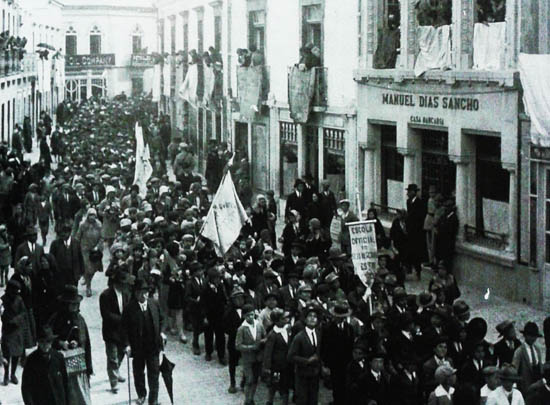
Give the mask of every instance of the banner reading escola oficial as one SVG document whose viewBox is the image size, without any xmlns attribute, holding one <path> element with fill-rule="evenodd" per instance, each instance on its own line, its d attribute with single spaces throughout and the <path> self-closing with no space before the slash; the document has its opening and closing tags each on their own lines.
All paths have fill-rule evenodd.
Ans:
<svg viewBox="0 0 550 405">
<path fill-rule="evenodd" d="M 375 230 L 375 221 L 360 221 L 347 223 L 350 235 L 352 258 L 356 274 L 366 287 L 372 287 L 377 266 L 377 246 Z"/>
</svg>

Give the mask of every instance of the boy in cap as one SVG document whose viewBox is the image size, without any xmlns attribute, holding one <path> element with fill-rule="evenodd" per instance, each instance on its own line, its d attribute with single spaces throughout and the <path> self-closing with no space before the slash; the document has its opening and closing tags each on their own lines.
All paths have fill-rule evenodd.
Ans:
<svg viewBox="0 0 550 405">
<path fill-rule="evenodd" d="M 455 391 L 454 385 L 456 384 L 456 370 L 448 365 L 439 365 L 435 372 L 435 378 L 438 384 L 434 391 L 430 393 L 428 400 L 428 405 L 453 405 L 453 395 Z"/>
<path fill-rule="evenodd" d="M 483 372 L 485 379 L 486 384 L 481 388 L 480 393 L 480 405 L 485 405 L 488 397 L 490 393 L 491 393 L 500 385 L 499 372 L 498 368 L 494 366 L 488 366 L 483 369 Z"/>
<path fill-rule="evenodd" d="M 498 387 L 488 395 L 486 405 L 499 405 L 503 404 L 518 405 L 524 405 L 525 403 L 522 393 L 514 387 L 521 379 L 518 375 L 515 367 L 508 364 L 503 364 L 499 372 L 499 378 L 502 385 Z"/>
</svg>

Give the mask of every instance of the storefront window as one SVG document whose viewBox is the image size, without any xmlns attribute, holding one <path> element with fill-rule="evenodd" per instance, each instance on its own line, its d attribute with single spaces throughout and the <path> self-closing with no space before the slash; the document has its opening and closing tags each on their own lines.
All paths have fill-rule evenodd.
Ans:
<svg viewBox="0 0 550 405">
<path fill-rule="evenodd" d="M 419 130 L 422 138 L 422 179 L 421 192 L 426 197 L 430 186 L 435 186 L 438 193 L 440 193 L 445 197 L 449 198 L 454 195 L 456 183 L 456 165 L 449 159 L 448 152 L 448 133 L 443 131 L 427 130 Z"/>
<path fill-rule="evenodd" d="M 297 136 L 297 125 L 289 122 L 280 122 L 280 131 L 281 151 L 280 155 L 281 167 L 281 194 L 286 196 L 292 192 L 295 180 L 298 176 L 298 159 Z"/>
<path fill-rule="evenodd" d="M 488 136 L 476 136 L 476 143 L 476 227 L 479 233 L 483 234 L 487 238 L 497 238 L 499 235 L 508 234 L 509 191 L 510 185 L 509 173 L 502 168 L 501 155 L 500 157 L 501 143 L 500 138 Z"/>
<path fill-rule="evenodd" d="M 388 207 L 398 208 L 403 207 L 403 180 L 404 158 L 397 150 L 396 143 L 396 127 L 384 125 L 380 127 L 382 148 L 381 151 L 381 176 L 382 180 L 381 189 L 381 205 Z M 384 207 L 381 211 L 388 211 Z"/>
</svg>

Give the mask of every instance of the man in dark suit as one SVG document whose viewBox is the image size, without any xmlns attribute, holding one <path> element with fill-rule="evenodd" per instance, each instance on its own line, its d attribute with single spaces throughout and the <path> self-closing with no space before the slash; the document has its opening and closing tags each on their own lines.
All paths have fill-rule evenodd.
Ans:
<svg viewBox="0 0 550 405">
<path fill-rule="evenodd" d="M 321 353 L 324 365 L 329 368 L 333 394 L 333 405 L 343 405 L 347 403 L 346 398 L 346 370 L 348 365 L 352 359 L 352 354 L 353 344 L 356 337 L 353 329 L 346 319 L 352 312 L 347 301 L 338 302 L 330 310 L 333 319 L 323 331 L 322 336 L 323 345 Z"/>
<path fill-rule="evenodd" d="M 511 364 L 512 362 L 515 350 L 522 345 L 518 338 L 517 340 L 515 327 L 514 322 L 509 320 L 505 320 L 497 325 L 496 329 L 499 333 L 502 338 L 495 344 L 494 349 L 495 354 L 498 360 L 500 365 L 506 363 Z"/>
<path fill-rule="evenodd" d="M 115 274 L 112 286 L 103 291 L 99 298 L 99 303 L 102 320 L 102 334 L 105 342 L 105 346 L 107 361 L 107 372 L 111 386 L 111 391 L 116 394 L 118 391 L 117 384 L 126 381 L 119 373 L 119 367 L 124 357 L 126 340 L 125 333 L 122 323 L 122 316 L 124 309 L 130 300 L 129 287 L 133 281 L 133 277 L 124 271 L 120 271 Z"/>
<path fill-rule="evenodd" d="M 84 273 L 83 260 L 81 249 L 79 241 L 71 237 L 72 228 L 69 223 L 65 223 L 62 227 L 59 233 L 59 237 L 52 242 L 50 246 L 49 254 L 53 256 L 56 262 L 58 270 L 64 279 L 64 285 L 67 284 L 78 285 L 78 281 Z"/>
<path fill-rule="evenodd" d="M 105 196 L 105 188 L 101 183 L 96 181 L 97 182 L 94 182 L 91 190 L 86 193 L 86 197 L 90 203 L 94 207 L 98 205 L 104 200 Z"/>
<path fill-rule="evenodd" d="M 439 221 L 437 225 L 437 232 L 435 242 L 435 256 L 438 261 L 442 261 L 449 272 L 452 272 L 453 268 L 453 261 L 456 241 L 459 224 L 455 209 L 455 205 L 453 200 L 447 200 L 444 204 L 445 210 L 445 214 Z"/>
<path fill-rule="evenodd" d="M 402 366 L 396 370 L 396 374 L 391 376 L 390 383 L 390 405 L 422 405 L 422 394 L 420 380 L 415 362 L 411 359 L 406 359 L 406 358 L 401 361 Z"/>
<path fill-rule="evenodd" d="M 229 372 L 230 376 L 230 386 L 228 390 L 229 393 L 233 394 L 237 392 L 236 383 L 236 368 L 240 355 L 236 348 L 236 337 L 237 331 L 243 320 L 242 308 L 245 301 L 245 294 L 243 289 L 236 285 L 231 292 L 231 304 L 227 306 L 223 318 L 223 327 L 228 336 L 227 343 Z"/>
<path fill-rule="evenodd" d="M 204 333 L 205 343 L 205 349 L 206 361 L 210 361 L 213 350 L 214 337 L 218 356 L 218 360 L 222 365 L 226 365 L 225 356 L 225 336 L 222 322 L 226 304 L 226 296 L 224 286 L 221 281 L 221 275 L 218 269 L 212 267 L 208 272 L 208 283 L 201 294 L 201 300 L 204 310 L 207 322 Z"/>
<path fill-rule="evenodd" d="M 25 256 L 29 258 L 31 262 L 32 275 L 36 275 L 40 266 L 40 259 L 44 253 L 43 247 L 37 241 L 37 230 L 35 226 L 29 226 L 26 230 L 25 235 L 26 241 L 20 244 L 17 248 L 15 256 L 15 263 L 19 262 L 19 259 Z"/>
<path fill-rule="evenodd" d="M 318 325 L 318 311 L 316 307 L 310 306 L 304 310 L 305 324 L 305 328 L 294 337 L 291 343 L 288 354 L 288 361 L 294 364 L 295 378 L 295 392 L 297 405 L 303 405 L 318 404 L 319 381 L 322 369 L 321 356 L 321 335 L 316 329 Z"/>
<path fill-rule="evenodd" d="M 366 359 L 366 355 L 368 351 L 368 346 L 364 341 L 359 340 L 354 344 L 352 353 L 353 357 L 352 361 L 348 364 L 345 377 L 346 385 L 346 392 L 347 404 L 354 405 L 364 404 L 364 398 L 366 395 L 365 388 L 363 383 L 365 379 L 368 369 Z"/>
<path fill-rule="evenodd" d="M 364 403 L 368 404 L 375 403 L 378 405 L 384 405 L 388 403 L 390 395 L 389 386 L 389 380 L 384 368 L 385 355 L 377 350 L 369 354 L 367 358 L 369 363 L 369 372 L 365 373 L 365 378 L 363 383 L 365 388 L 366 394 Z"/>
<path fill-rule="evenodd" d="M 200 355 L 199 338 L 200 334 L 203 330 L 204 324 L 204 309 L 202 305 L 201 298 L 202 293 L 206 285 L 206 283 L 203 278 L 203 269 L 201 264 L 197 261 L 190 264 L 191 278 L 187 281 L 186 288 L 186 297 L 193 330 L 193 337 L 192 341 L 193 353 L 195 355 Z"/>
<path fill-rule="evenodd" d="M 304 182 L 300 179 L 296 179 L 294 186 L 295 190 L 287 196 L 287 199 L 285 209 L 285 218 L 288 218 L 291 210 L 295 210 L 301 215 L 300 224 L 302 227 L 305 226 L 307 202 L 306 197 L 304 191 Z"/>
<path fill-rule="evenodd" d="M 61 193 L 59 193 L 54 201 L 54 214 L 56 221 L 63 220 L 68 220 L 72 221 L 80 208 L 80 200 L 68 184 L 64 184 Z"/>
<path fill-rule="evenodd" d="M 319 219 L 323 228 L 327 230 L 329 229 L 333 218 L 336 214 L 337 210 L 337 205 L 336 198 L 334 194 L 330 189 L 330 183 L 328 180 L 324 180 L 321 182 L 323 190 L 319 195 L 319 199 L 321 207 L 321 212 L 324 214 Z"/>
<path fill-rule="evenodd" d="M 313 177 L 310 173 L 306 173 L 303 179 L 304 181 L 304 196 L 306 200 L 306 204 L 307 204 L 311 203 L 313 194 L 318 192 L 318 190 L 314 183 L 314 181 Z"/>
<path fill-rule="evenodd" d="M 542 372 L 543 378 L 529 387 L 526 393 L 526 397 L 525 399 L 526 405 L 545 405 L 550 404 L 550 389 L 549 385 L 550 381 L 550 363 L 546 362 L 543 366 Z"/>
<path fill-rule="evenodd" d="M 136 390 L 138 397 L 137 403 L 141 405 L 145 403 L 147 393 L 144 370 L 147 366 L 149 389 L 149 405 L 156 405 L 158 401 L 159 381 L 159 354 L 163 347 L 165 337 L 161 332 L 163 317 L 158 303 L 154 300 L 148 298 L 149 286 L 145 280 L 139 278 L 134 285 L 133 298 L 123 310 L 122 322 L 129 344 L 127 348 L 127 354 L 133 358 L 133 372 Z"/>
<path fill-rule="evenodd" d="M 418 195 L 420 190 L 416 184 L 410 184 L 407 188 L 407 212 L 406 227 L 408 235 L 409 245 L 409 258 L 412 266 L 416 272 L 418 278 L 420 281 L 421 269 L 421 264 L 426 254 L 424 231 L 423 227 L 426 214 L 426 207 L 424 203 Z"/>
</svg>

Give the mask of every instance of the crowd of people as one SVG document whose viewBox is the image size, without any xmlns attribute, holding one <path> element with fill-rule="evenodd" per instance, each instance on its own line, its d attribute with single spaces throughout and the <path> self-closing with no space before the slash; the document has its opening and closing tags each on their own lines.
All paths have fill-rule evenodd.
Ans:
<svg viewBox="0 0 550 405">
<path fill-rule="evenodd" d="M 193 354 L 211 362 L 215 351 L 218 362 L 228 368 L 230 394 L 243 390 L 245 405 L 254 404 L 257 385 L 265 382 L 269 388 L 267 404 L 273 404 L 278 393 L 281 403 L 317 404 L 320 387 L 330 388 L 333 404 L 402 405 L 550 404 L 550 366 L 535 343 L 542 335 L 537 324 L 529 321 L 519 330 L 524 339 L 519 341 L 513 319 L 494 325 L 501 337 L 495 344 L 485 340 L 489 326 L 482 317 L 470 318 L 470 310 L 453 275 L 453 260 L 458 221 L 452 196 L 445 199 L 432 187 L 425 201 L 416 185 L 408 185 L 407 210 L 399 211 L 388 233 L 373 210 L 355 214 L 348 199 L 337 200 L 326 180 L 318 191 L 311 176 L 296 180 L 294 192 L 286 198 L 286 207 L 281 217 L 273 191 L 254 196 L 248 184 L 247 159 L 232 161 L 227 144 L 210 144 L 205 176 L 196 173 L 197 159 L 188 141 L 167 135 L 169 125 L 158 117 L 154 104 L 147 97 L 111 100 L 90 100 L 79 105 L 66 101 L 57 109 L 56 125 L 40 133 L 40 141 L 53 148 L 53 141 L 63 145 L 55 162 L 46 163 L 43 153 L 39 162 L 31 166 L 17 149 L 0 146 L 0 267 L 3 286 L 1 344 L 4 368 L 4 385 L 18 384 L 17 367 L 24 362 L 21 390 L 25 404 L 87 404 L 90 374 L 106 373 L 114 394 L 125 380 L 118 370 L 125 356 L 132 358 L 133 380 L 139 403 L 158 404 L 160 353 L 168 338 L 183 346 L 190 342 Z M 212 242 L 199 234 L 213 195 L 226 171 L 230 169 L 250 219 L 227 254 L 219 258 Z M 357 221 L 359 217 L 376 221 L 376 237 L 379 250 L 377 270 L 368 286 L 355 275 L 346 223 Z M 144 193 L 134 181 L 136 120 L 142 127 L 147 144 L 158 144 L 159 154 L 153 154 L 154 173 Z M 82 301 L 98 299 L 104 342 L 92 341 L 80 305 Z M 406 290 L 408 272 L 419 276 L 427 265 L 433 271 L 424 291 L 414 295 Z M 92 346 L 104 345 L 107 361 L 105 365 L 92 364 Z M 93 281 L 99 272 L 108 278 L 108 289 L 95 295 Z M 277 235 L 277 220 L 286 223 L 281 234 Z M 50 229 L 56 238 L 48 244 Z"/>
</svg>

